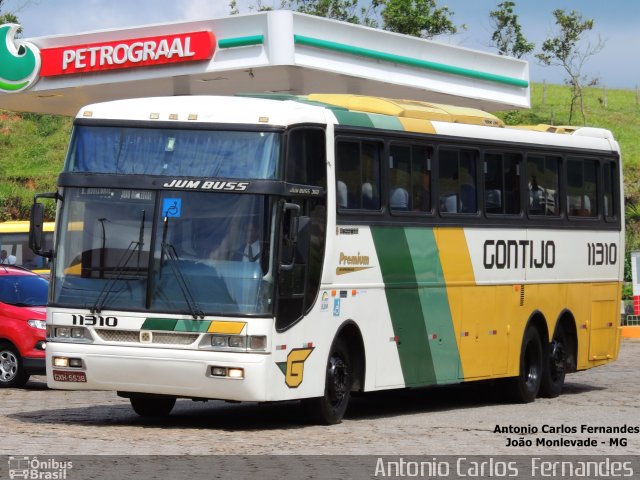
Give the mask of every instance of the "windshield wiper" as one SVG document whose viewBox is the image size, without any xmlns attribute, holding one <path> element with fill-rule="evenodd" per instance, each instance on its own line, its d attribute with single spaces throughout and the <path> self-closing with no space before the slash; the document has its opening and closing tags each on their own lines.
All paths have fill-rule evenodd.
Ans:
<svg viewBox="0 0 640 480">
<path fill-rule="evenodd" d="M 139 271 L 144 241 L 144 230 L 146 215 L 146 210 L 142 210 L 142 214 L 141 225 L 139 232 L 138 245 L 137 268 Z"/>
<path fill-rule="evenodd" d="M 178 285 L 187 304 L 191 315 L 195 319 L 199 318 L 204 319 L 205 315 L 192 295 L 191 290 L 183 274 L 179 261 L 179 257 L 174 246 L 166 241 L 168 226 L 168 217 L 164 217 L 163 233 L 161 247 L 160 274 L 163 267 L 164 259 L 166 257 L 173 273 L 177 280 Z"/>
<path fill-rule="evenodd" d="M 90 313 L 100 313 L 108 296 L 112 291 L 117 282 L 121 279 L 126 267 L 136 250 L 138 251 L 138 257 L 135 272 L 140 272 L 140 262 L 142 249 L 144 245 L 144 230 L 146 215 L 146 211 L 142 210 L 142 215 L 139 233 L 139 237 L 137 241 L 132 241 L 129 245 L 127 249 L 120 258 L 118 263 L 113 271 L 115 273 L 115 277 L 110 279 L 104 286 L 97 298 L 95 303 L 90 309 Z M 102 223 L 105 219 L 100 219 Z M 103 244 L 103 250 L 106 248 Z"/>
</svg>

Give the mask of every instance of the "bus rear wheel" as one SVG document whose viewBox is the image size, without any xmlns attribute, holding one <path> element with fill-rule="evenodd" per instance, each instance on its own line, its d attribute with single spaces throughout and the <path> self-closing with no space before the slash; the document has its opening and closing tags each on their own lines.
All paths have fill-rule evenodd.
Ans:
<svg viewBox="0 0 640 480">
<path fill-rule="evenodd" d="M 130 396 L 130 402 L 133 409 L 137 414 L 143 417 L 161 417 L 169 415 L 176 402 L 176 398 L 168 396 L 140 395 Z"/>
<path fill-rule="evenodd" d="M 303 399 L 302 404 L 310 418 L 316 423 L 326 425 L 331 425 L 340 423 L 346 411 L 350 397 L 351 389 L 353 385 L 353 368 L 348 348 L 341 338 L 334 342 L 328 359 L 325 380 L 325 392 L 322 397 Z"/>
<path fill-rule="evenodd" d="M 526 330 L 523 339 L 520 356 L 519 376 L 509 379 L 507 385 L 509 396 L 516 402 L 521 403 L 529 403 L 534 401 L 539 392 L 543 373 L 543 351 L 539 333 L 535 328 L 531 327 Z"/>
<path fill-rule="evenodd" d="M 547 349 L 545 357 L 544 366 L 540 389 L 540 396 L 550 398 L 554 398 L 560 395 L 565 380 L 566 370 L 567 338 L 563 328 L 559 327 Z"/>
</svg>

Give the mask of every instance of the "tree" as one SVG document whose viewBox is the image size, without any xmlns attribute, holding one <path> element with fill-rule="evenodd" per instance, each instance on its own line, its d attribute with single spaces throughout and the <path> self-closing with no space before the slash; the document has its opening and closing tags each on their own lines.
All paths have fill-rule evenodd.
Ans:
<svg viewBox="0 0 640 480">
<path fill-rule="evenodd" d="M 255 0 L 255 3 L 249 6 L 249 10 L 255 10 L 260 12 L 263 11 L 269 11 L 273 9 L 272 7 L 263 5 L 261 0 Z M 237 0 L 229 0 L 230 15 L 236 15 L 240 13 L 240 11 L 237 4 Z"/>
<path fill-rule="evenodd" d="M 438 8 L 435 0 L 370 0 L 363 2 L 356 0 L 281 0 L 280 8 L 284 8 L 312 15 L 378 28 L 382 17 L 383 28 L 390 31 L 425 38 L 431 38 L 443 34 L 456 34 L 459 28 L 465 29 L 465 25 L 456 26 L 451 19 L 453 13 L 446 7 Z M 261 0 L 254 0 L 253 4 L 249 6 L 249 10 L 271 10 L 273 7 L 264 7 Z M 231 0 L 229 4 L 232 15 L 238 13 L 237 0 Z"/>
<path fill-rule="evenodd" d="M 453 13 L 446 7 L 437 8 L 436 0 L 384 0 L 384 9 L 381 14 L 384 21 L 384 29 L 395 32 L 429 39 L 442 34 L 457 34 L 458 28 L 451 20 Z M 459 27 L 465 29 L 465 24 Z"/>
<path fill-rule="evenodd" d="M 286 9 L 321 17 L 334 19 L 356 24 L 362 24 L 373 27 L 378 27 L 378 10 L 385 0 L 370 0 L 365 7 L 359 7 L 359 0 L 280 0 L 280 6 L 274 8 Z M 262 5 L 262 0 L 254 0 L 253 4 L 249 5 L 249 10 L 264 11 L 272 10 L 274 7 Z M 229 4 L 231 15 L 240 13 L 237 4 L 237 0 L 231 0 Z"/>
<path fill-rule="evenodd" d="M 7 12 L 9 13 L 4 13 L 0 14 L 0 25 L 8 23 L 18 23 L 18 19 L 16 15 L 11 12 Z M 2 10 L 4 6 L 5 0 L 0 0 L 0 11 Z M 20 30 L 17 32 L 20 33 Z"/>
<path fill-rule="evenodd" d="M 505 1 L 497 5 L 498 9 L 490 12 L 490 16 L 494 29 L 492 39 L 500 55 L 505 55 L 520 58 L 529 53 L 535 48 L 535 44 L 527 41 L 522 33 L 518 18 L 513 9 L 516 4 L 511 1 Z"/>
<path fill-rule="evenodd" d="M 557 9 L 553 12 L 558 30 L 555 35 L 544 41 L 541 52 L 535 55 L 543 65 L 552 66 L 559 66 L 563 68 L 569 77 L 564 81 L 571 87 L 572 98 L 570 108 L 569 123 L 571 123 L 577 105 L 583 118 L 583 123 L 586 124 L 586 117 L 584 107 L 584 86 L 592 86 L 597 84 L 597 78 L 589 78 L 582 73 L 587 60 L 601 51 L 605 42 L 599 37 L 595 45 L 584 38 L 585 33 L 592 30 L 594 25 L 594 19 L 583 19 L 582 15 L 575 10 L 568 14 L 563 10 Z"/>
<path fill-rule="evenodd" d="M 358 7 L 358 0 L 287 0 L 287 6 L 291 9 L 303 13 L 321 17 L 334 19 L 356 24 L 361 23 Z"/>
</svg>

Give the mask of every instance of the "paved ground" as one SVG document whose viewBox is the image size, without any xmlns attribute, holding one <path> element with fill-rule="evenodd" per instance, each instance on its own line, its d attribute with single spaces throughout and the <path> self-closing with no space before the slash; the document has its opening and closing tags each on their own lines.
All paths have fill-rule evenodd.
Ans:
<svg viewBox="0 0 640 480">
<path fill-rule="evenodd" d="M 519 454 L 637 454 L 640 450 L 640 434 L 592 434 L 580 432 L 581 426 L 600 427 L 640 426 L 640 341 L 624 340 L 619 360 L 614 364 L 569 376 L 562 396 L 555 399 L 538 399 L 534 404 L 514 405 L 500 402 L 490 385 L 473 384 L 436 388 L 368 394 L 354 399 L 343 423 L 336 426 L 324 427 L 307 424 L 296 402 L 266 405 L 231 404 L 215 401 L 204 403 L 179 400 L 171 416 L 162 420 L 149 420 L 138 417 L 131 409 L 128 402 L 111 392 L 69 392 L 48 390 L 42 377 L 34 377 L 23 390 L 0 390 L 0 425 L 5 455 L 138 454 L 166 455 L 203 454 L 346 454 L 429 455 L 462 454 L 493 455 L 502 453 Z M 494 433 L 496 425 L 503 427 L 531 426 L 541 430 L 544 425 L 575 427 L 579 432 L 561 435 L 540 433 L 527 435 Z M 536 446 L 537 439 L 543 437 L 553 440 L 595 439 L 598 445 L 591 447 L 563 446 L 548 447 Z M 507 447 L 508 438 L 517 439 L 532 440 L 532 447 Z M 626 438 L 627 445 L 610 446 L 610 440 Z"/>
</svg>

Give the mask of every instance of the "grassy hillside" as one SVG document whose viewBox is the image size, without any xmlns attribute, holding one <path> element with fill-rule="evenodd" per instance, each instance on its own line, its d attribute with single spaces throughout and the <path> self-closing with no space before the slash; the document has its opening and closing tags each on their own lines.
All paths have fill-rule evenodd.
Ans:
<svg viewBox="0 0 640 480">
<path fill-rule="evenodd" d="M 606 100 L 604 88 L 588 88 L 585 92 L 585 105 L 586 121 L 584 125 L 605 128 L 612 131 L 621 147 L 625 170 L 625 197 L 634 203 L 640 204 L 640 98 L 636 98 L 636 90 L 606 90 Z M 523 111 L 505 112 L 499 115 L 509 124 L 533 124 L 544 123 L 558 125 L 569 125 L 569 111 L 571 99 L 569 86 L 547 85 L 545 98 L 543 104 L 543 94 L 544 88 L 542 84 L 533 84 L 531 97 L 532 109 Z M 582 116 L 578 112 L 571 121 L 572 125 L 583 125 Z"/>
<path fill-rule="evenodd" d="M 62 167 L 72 122 L 70 118 L 42 115 L 0 112 L 0 220 L 27 218 L 34 192 L 54 191 L 57 175 Z M 634 90 L 608 90 L 606 97 L 606 107 L 603 88 L 589 88 L 585 94 L 586 125 L 606 128 L 612 130 L 621 145 L 625 167 L 626 198 L 640 206 L 640 106 Z M 532 84 L 532 110 L 504 112 L 499 115 L 509 124 L 526 124 L 549 123 L 557 125 L 567 124 L 570 101 L 569 87 L 547 84 L 545 100 L 543 104 L 543 84 Z M 582 117 L 578 115 L 572 120 L 574 125 L 582 125 Z M 52 208 L 54 202 L 44 202 Z"/>
<path fill-rule="evenodd" d="M 33 200 L 33 194 L 38 192 L 55 191 L 57 176 L 62 167 L 71 127 L 71 118 L 21 113 L 0 112 L 0 220 L 23 219 L 28 218 L 30 206 Z M 54 215 L 53 202 L 45 202 L 49 216 Z"/>
</svg>

